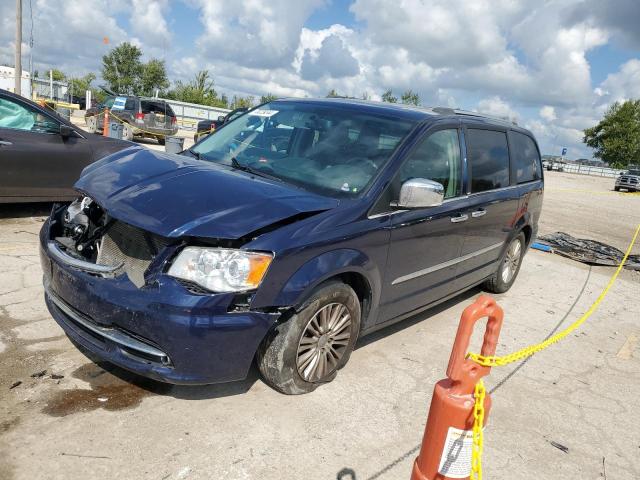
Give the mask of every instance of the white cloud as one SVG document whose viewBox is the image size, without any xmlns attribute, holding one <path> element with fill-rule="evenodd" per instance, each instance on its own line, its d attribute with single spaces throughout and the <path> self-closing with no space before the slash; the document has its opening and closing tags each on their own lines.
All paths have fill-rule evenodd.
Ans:
<svg viewBox="0 0 640 480">
<path fill-rule="evenodd" d="M 133 33 L 139 38 L 143 46 L 165 49 L 171 44 L 172 39 L 172 35 L 165 19 L 165 14 L 168 9 L 168 0 L 132 0 L 132 11 L 130 19 Z"/>
<path fill-rule="evenodd" d="M 324 4 L 324 0 L 271 0 L 267 2 L 256 0 L 215 2 L 210 0 L 200 0 L 198 3 L 201 9 L 200 19 L 206 31 L 198 41 L 202 57 L 209 60 L 226 60 L 257 68 L 276 68 L 290 65 L 299 43 L 301 29 L 307 19 L 316 8 Z"/>
<path fill-rule="evenodd" d="M 356 75 L 359 71 L 359 63 L 344 44 L 342 39 L 338 35 L 332 34 L 324 39 L 319 49 L 315 53 L 307 50 L 302 62 L 300 72 L 303 78 L 307 80 L 316 80 L 324 76 L 336 78 L 348 77 Z"/>
<path fill-rule="evenodd" d="M 546 105 L 540 109 L 539 113 L 540 117 L 544 119 L 549 122 L 553 122 L 557 117 L 555 112 L 555 108 L 552 106 Z"/>
<path fill-rule="evenodd" d="M 477 106 L 477 111 L 485 114 L 490 115 L 508 120 L 517 122 L 519 118 L 519 114 L 504 100 L 498 96 L 484 99 L 479 102 Z"/>
<path fill-rule="evenodd" d="M 621 66 L 620 71 L 608 75 L 597 90 L 597 94 L 601 97 L 599 101 L 604 102 L 622 101 L 628 99 L 636 99 L 640 98 L 640 59 L 632 59 Z"/>
</svg>

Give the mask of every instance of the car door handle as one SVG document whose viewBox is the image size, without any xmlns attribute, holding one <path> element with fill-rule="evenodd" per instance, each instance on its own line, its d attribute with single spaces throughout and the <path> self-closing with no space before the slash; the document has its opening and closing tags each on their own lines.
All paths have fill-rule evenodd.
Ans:
<svg viewBox="0 0 640 480">
<path fill-rule="evenodd" d="M 13 145 L 12 142 L 0 140 L 0 146 L 9 146 Z"/>
<path fill-rule="evenodd" d="M 478 209 L 480 210 L 473 211 L 472 214 L 471 214 L 473 218 L 477 218 L 486 215 L 487 211 L 483 209 Z"/>
<path fill-rule="evenodd" d="M 467 221 L 469 217 L 465 214 L 460 214 L 450 218 L 451 222 L 453 223 L 457 223 Z"/>
</svg>

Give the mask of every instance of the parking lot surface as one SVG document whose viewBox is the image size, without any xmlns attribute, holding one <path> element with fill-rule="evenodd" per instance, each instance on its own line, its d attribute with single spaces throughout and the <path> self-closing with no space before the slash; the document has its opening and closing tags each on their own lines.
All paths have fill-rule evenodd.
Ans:
<svg viewBox="0 0 640 480">
<path fill-rule="evenodd" d="M 335 479 L 344 468 L 354 471 L 357 479 L 408 479 L 422 434 L 434 383 L 443 377 L 461 311 L 482 291 L 477 288 L 425 313 L 362 339 L 348 364 L 333 382 L 306 396 L 283 396 L 262 383 L 254 369 L 244 382 L 198 387 L 169 386 L 137 378 L 108 365 L 91 362 L 67 340 L 44 306 L 36 236 L 50 205 L 0 205 L 0 480 L 137 478 L 144 479 Z M 564 341 L 535 356 L 521 368 L 516 365 L 494 369 L 486 381 L 488 391 L 495 388 L 493 408 L 485 434 L 485 479 L 640 478 L 640 420 L 636 409 L 640 395 L 640 273 L 624 270 L 614 287 L 590 321 Z M 591 267 L 551 254 L 531 251 L 525 258 L 518 280 L 508 293 L 495 296 L 506 314 L 497 354 L 504 354 L 544 339 L 554 329 L 576 319 L 592 304 L 613 273 L 613 268 Z M 640 196 L 612 193 L 613 180 L 549 172 L 540 234 L 559 231 L 606 242 L 624 250 L 640 218 Z M 477 331 L 474 351 L 482 338 Z"/>
</svg>

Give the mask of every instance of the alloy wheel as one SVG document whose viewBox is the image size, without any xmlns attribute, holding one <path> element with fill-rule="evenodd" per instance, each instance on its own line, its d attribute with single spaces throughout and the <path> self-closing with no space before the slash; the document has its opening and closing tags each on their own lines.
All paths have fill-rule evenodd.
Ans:
<svg viewBox="0 0 640 480">
<path fill-rule="evenodd" d="M 307 382 L 318 382 L 336 370 L 348 347 L 351 337 L 351 315 L 346 306 L 340 303 L 332 303 L 323 307 L 315 313 L 306 326 L 301 336 L 297 351 L 297 367 L 299 375 Z"/>
<path fill-rule="evenodd" d="M 522 245 L 520 240 L 516 238 L 516 239 L 512 241 L 508 248 L 507 253 L 504 259 L 502 267 L 501 276 L 503 283 L 508 284 L 512 280 L 518 269 L 521 258 Z"/>
</svg>

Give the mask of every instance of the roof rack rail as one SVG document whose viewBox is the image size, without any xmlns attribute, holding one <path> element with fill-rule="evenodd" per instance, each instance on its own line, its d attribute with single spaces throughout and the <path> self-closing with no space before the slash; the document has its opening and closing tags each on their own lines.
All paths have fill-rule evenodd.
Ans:
<svg viewBox="0 0 640 480">
<path fill-rule="evenodd" d="M 454 108 L 446 107 L 435 107 L 430 110 L 436 113 L 444 115 L 456 115 L 473 116 L 497 120 L 508 123 L 518 126 L 517 120 L 513 119 L 505 118 L 487 114 L 477 112 Z"/>
</svg>

